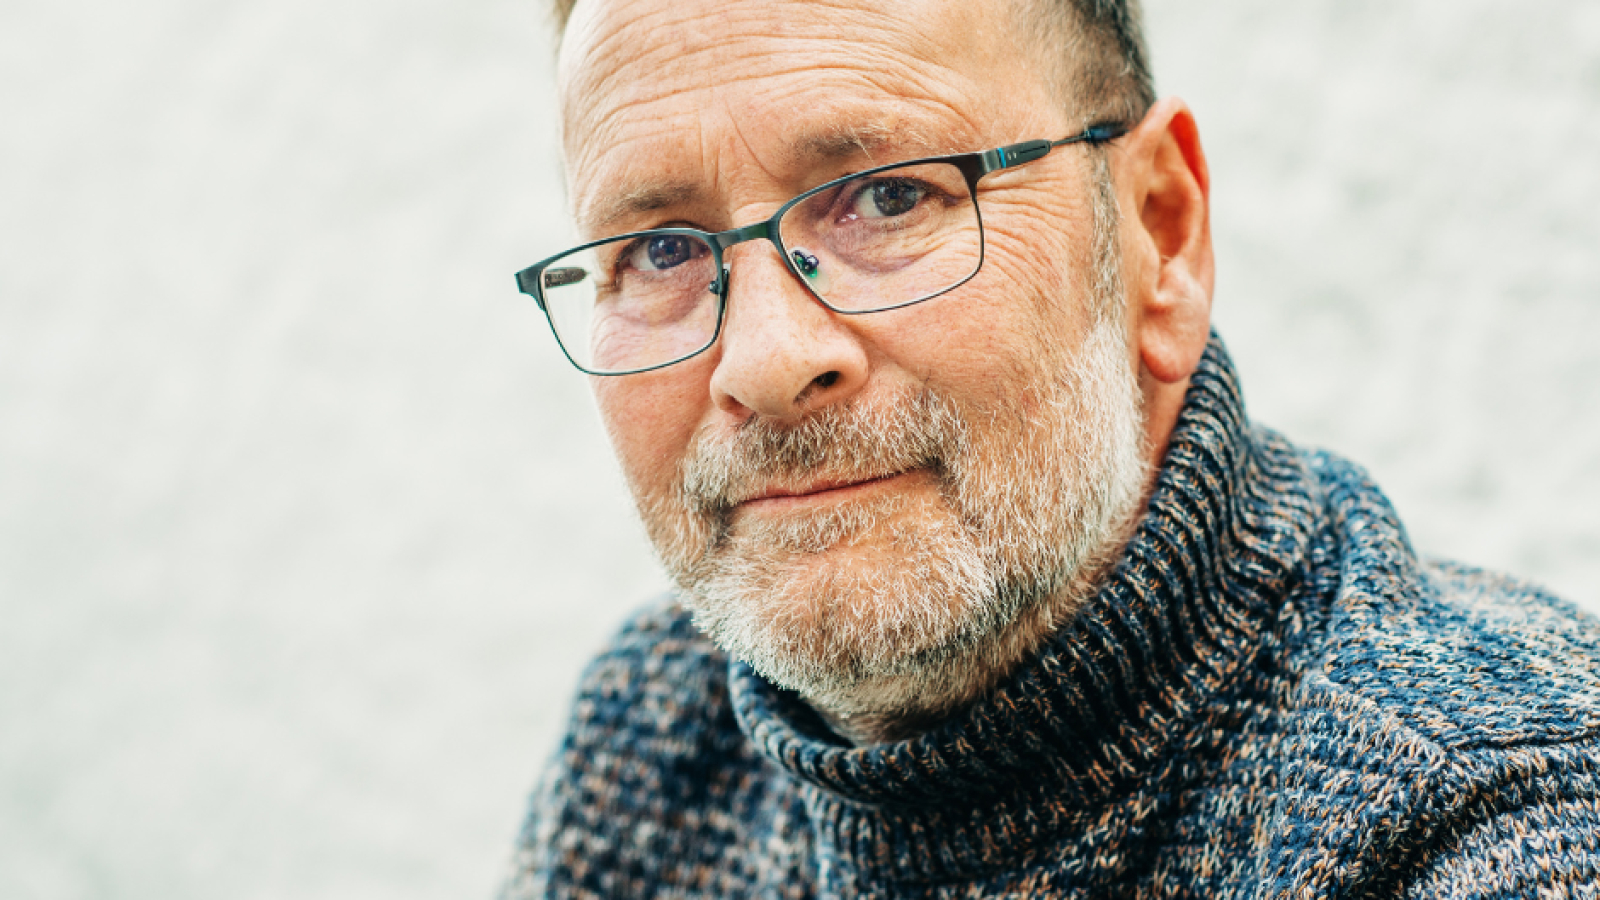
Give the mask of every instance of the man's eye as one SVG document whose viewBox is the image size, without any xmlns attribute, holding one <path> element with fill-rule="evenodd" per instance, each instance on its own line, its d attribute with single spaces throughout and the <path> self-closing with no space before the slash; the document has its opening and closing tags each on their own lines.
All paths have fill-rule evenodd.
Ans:
<svg viewBox="0 0 1600 900">
<path fill-rule="evenodd" d="M 883 179 L 871 183 L 856 194 L 850 212 L 860 218 L 880 218 L 900 216 L 911 212 L 928 194 L 924 186 L 916 182 L 904 179 Z"/>
<path fill-rule="evenodd" d="M 628 258 L 628 264 L 636 270 L 649 271 L 667 270 L 683 264 L 704 253 L 704 244 L 682 235 L 657 235 L 646 239 L 635 245 Z"/>
</svg>

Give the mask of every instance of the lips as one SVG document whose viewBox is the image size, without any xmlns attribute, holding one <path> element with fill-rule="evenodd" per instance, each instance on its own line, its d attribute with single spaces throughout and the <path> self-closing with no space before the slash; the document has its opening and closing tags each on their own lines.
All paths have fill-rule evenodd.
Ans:
<svg viewBox="0 0 1600 900">
<path fill-rule="evenodd" d="M 769 501 L 775 501 L 794 498 L 808 498 L 833 493 L 841 493 L 891 480 L 905 474 L 905 472 L 896 472 L 862 479 L 830 479 L 816 481 L 802 487 L 793 488 L 774 486 L 742 501 L 740 506 Z"/>
</svg>

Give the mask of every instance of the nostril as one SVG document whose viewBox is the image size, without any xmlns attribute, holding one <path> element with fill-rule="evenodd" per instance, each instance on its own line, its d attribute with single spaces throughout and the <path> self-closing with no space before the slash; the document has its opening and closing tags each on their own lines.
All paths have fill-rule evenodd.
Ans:
<svg viewBox="0 0 1600 900">
<path fill-rule="evenodd" d="M 841 374 L 837 371 L 830 371 L 820 375 L 813 379 L 813 383 L 816 387 L 824 389 L 831 387 L 839 381 Z"/>
</svg>

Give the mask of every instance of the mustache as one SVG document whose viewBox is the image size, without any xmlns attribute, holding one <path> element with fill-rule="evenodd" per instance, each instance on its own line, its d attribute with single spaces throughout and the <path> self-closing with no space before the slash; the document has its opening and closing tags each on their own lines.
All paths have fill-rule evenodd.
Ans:
<svg viewBox="0 0 1600 900">
<path fill-rule="evenodd" d="M 822 480 L 862 481 L 926 467 L 942 478 L 950 460 L 959 459 L 967 440 L 967 429 L 952 403 L 925 385 L 875 404 L 856 399 L 824 408 L 793 425 L 782 425 L 766 418 L 752 417 L 734 431 L 717 434 L 702 432 L 680 465 L 680 496 L 687 507 L 703 515 L 718 516 L 775 488 L 798 490 Z"/>
</svg>

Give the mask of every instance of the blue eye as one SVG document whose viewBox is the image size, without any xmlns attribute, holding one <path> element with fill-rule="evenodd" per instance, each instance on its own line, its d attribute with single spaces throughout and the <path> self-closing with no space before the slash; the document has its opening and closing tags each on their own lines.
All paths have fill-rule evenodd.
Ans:
<svg viewBox="0 0 1600 900">
<path fill-rule="evenodd" d="M 852 205 L 852 212 L 863 218 L 881 218 L 901 216 L 911 212 L 928 194 L 924 186 L 908 179 L 883 179 L 874 182 L 859 192 Z"/>
<path fill-rule="evenodd" d="M 649 238 L 638 244 L 630 255 L 629 263 L 635 268 L 646 271 L 671 269 L 683 264 L 704 253 L 704 245 L 684 235 L 658 235 Z"/>
</svg>

